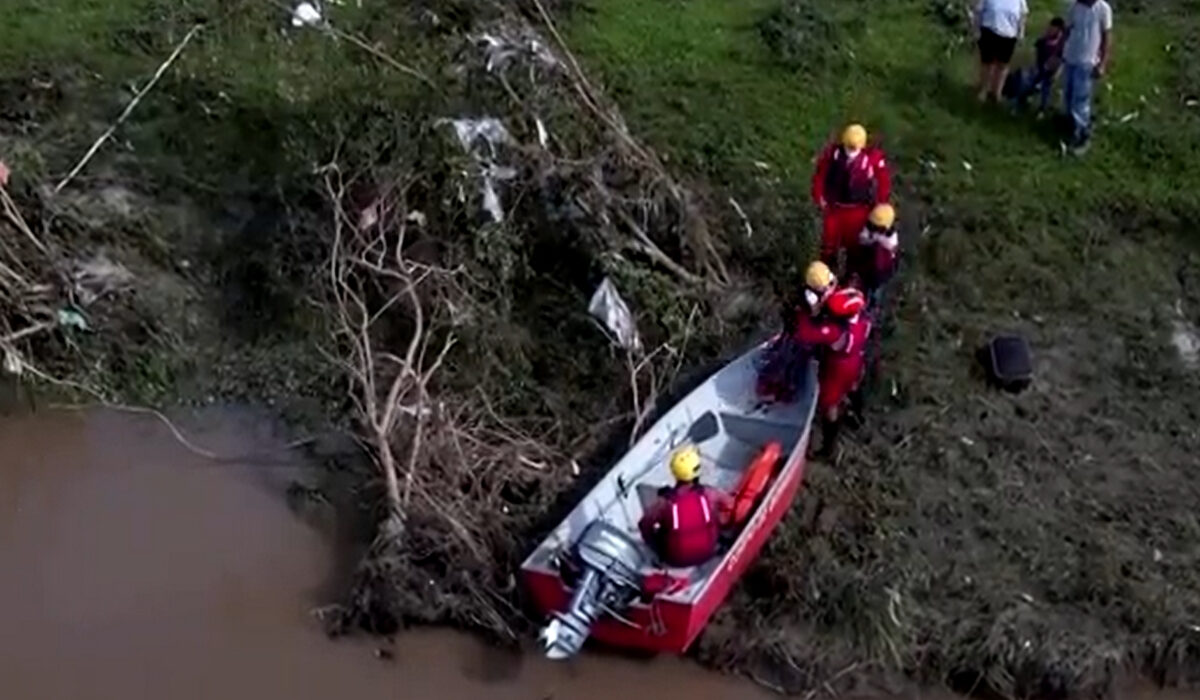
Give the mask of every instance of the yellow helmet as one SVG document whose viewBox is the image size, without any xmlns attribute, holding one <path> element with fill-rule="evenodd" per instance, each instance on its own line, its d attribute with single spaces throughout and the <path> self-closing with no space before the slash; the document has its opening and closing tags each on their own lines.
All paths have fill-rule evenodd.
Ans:
<svg viewBox="0 0 1200 700">
<path fill-rule="evenodd" d="M 699 450 L 694 446 L 690 445 L 677 449 L 670 458 L 670 470 L 677 481 L 688 483 L 695 481 L 698 477 L 701 466 L 701 458 Z"/>
<path fill-rule="evenodd" d="M 867 145 L 868 135 L 866 130 L 861 124 L 851 124 L 843 131 L 841 139 L 842 145 L 846 148 L 853 150 L 861 150 Z"/>
<path fill-rule="evenodd" d="M 835 282 L 834 276 L 828 265 L 820 261 L 813 261 L 807 268 L 805 274 L 805 283 L 807 287 L 817 291 L 823 291 L 831 287 Z"/>
<path fill-rule="evenodd" d="M 871 212 L 869 216 L 869 222 L 875 227 L 883 229 L 889 229 L 894 225 L 896 214 L 894 207 L 889 204 L 878 204 Z"/>
</svg>

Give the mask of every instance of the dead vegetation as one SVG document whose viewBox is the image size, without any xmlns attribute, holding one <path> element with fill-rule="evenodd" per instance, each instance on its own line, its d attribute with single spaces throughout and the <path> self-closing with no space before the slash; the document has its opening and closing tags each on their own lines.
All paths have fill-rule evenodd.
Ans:
<svg viewBox="0 0 1200 700">
<path fill-rule="evenodd" d="M 456 63 L 473 90 L 474 116 L 446 115 L 416 129 L 405 161 L 336 162 L 322 168 L 332 236 L 327 278 L 338 343 L 330 351 L 351 378 L 353 403 L 364 446 L 374 461 L 382 507 L 376 514 L 381 527 L 348 605 L 332 621 L 335 632 L 357 626 L 386 630 L 398 622 L 452 622 L 513 642 L 525 627 L 514 573 L 527 548 L 606 458 L 598 447 L 627 444 L 644 428 L 701 338 L 715 338 L 720 319 L 702 319 L 703 297 L 727 286 L 731 276 L 693 195 L 669 175 L 656 155 L 631 137 L 616 111 L 595 92 L 560 40 L 551 45 L 522 15 L 494 14 L 460 41 Z M 632 299 L 638 341 L 623 343 L 588 314 L 588 297 L 604 278 Z M 544 9 L 535 2 L 533 15 L 551 37 L 558 37 Z"/>
</svg>

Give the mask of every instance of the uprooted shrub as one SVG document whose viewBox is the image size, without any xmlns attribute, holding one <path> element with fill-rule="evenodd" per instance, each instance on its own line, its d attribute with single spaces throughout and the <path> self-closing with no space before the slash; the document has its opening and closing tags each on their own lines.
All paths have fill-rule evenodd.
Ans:
<svg viewBox="0 0 1200 700">
<path fill-rule="evenodd" d="M 339 161 L 325 168 L 323 186 L 330 216 L 329 303 L 336 311 L 337 355 L 344 358 L 361 435 L 377 468 L 379 533 L 336 630 L 358 625 L 380 630 L 399 621 L 450 622 L 513 641 L 524 623 L 515 577 L 520 558 L 593 474 L 599 447 L 647 425 L 659 395 L 686 360 L 719 351 L 721 317 L 702 312 L 731 276 L 692 194 L 668 175 L 654 153 L 630 137 L 618 113 L 600 99 L 573 61 L 517 17 L 508 16 L 482 25 L 460 44 L 456 59 L 471 106 L 469 116 L 448 114 L 389 137 L 393 141 L 357 151 L 384 155 L 360 162 Z M 587 313 L 588 297 L 603 278 L 612 278 L 637 312 L 642 348 L 620 348 Z"/>
</svg>

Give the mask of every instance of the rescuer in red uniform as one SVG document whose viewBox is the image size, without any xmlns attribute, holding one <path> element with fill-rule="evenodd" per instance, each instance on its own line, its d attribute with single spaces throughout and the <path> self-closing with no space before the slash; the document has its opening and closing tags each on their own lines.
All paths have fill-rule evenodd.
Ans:
<svg viewBox="0 0 1200 700">
<path fill-rule="evenodd" d="M 721 514 L 732 510 L 732 498 L 718 489 L 701 485 L 699 478 L 701 467 L 701 456 L 697 447 L 688 445 L 677 450 L 671 456 L 669 466 L 677 484 L 661 491 L 658 500 L 647 509 L 639 524 L 639 528 L 645 540 L 666 564 L 675 567 L 697 566 L 714 556 L 718 545 L 721 525 Z"/>
<path fill-rule="evenodd" d="M 820 455 L 832 456 L 840 430 L 843 405 L 858 386 L 864 371 L 866 345 L 871 329 L 871 323 L 865 312 L 866 300 L 861 291 L 853 287 L 837 288 L 835 276 L 826 264 L 818 261 L 809 265 L 805 277 L 805 303 L 797 313 L 795 336 L 798 342 L 820 353 L 819 387 L 817 412 L 822 421 L 822 441 Z"/>
<path fill-rule="evenodd" d="M 865 127 L 853 123 L 845 129 L 839 141 L 828 145 L 818 159 L 812 183 L 812 198 L 823 213 L 823 228 L 821 246 L 821 260 L 834 266 L 840 249 L 854 247 L 874 205 L 887 203 L 891 194 L 891 177 L 884 153 L 879 148 L 868 145 L 868 137 Z"/>
<path fill-rule="evenodd" d="M 864 227 L 859 233 L 856 245 L 850 249 L 847 257 L 852 286 L 856 277 L 864 292 L 870 294 L 887 283 L 895 271 L 899 248 L 898 232 L 895 227 L 896 212 L 891 204 L 881 204 L 873 208 Z"/>
</svg>

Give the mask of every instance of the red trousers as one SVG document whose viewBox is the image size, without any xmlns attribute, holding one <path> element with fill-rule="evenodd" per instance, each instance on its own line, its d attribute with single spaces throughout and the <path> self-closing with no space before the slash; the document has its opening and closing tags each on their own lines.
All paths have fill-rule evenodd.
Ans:
<svg viewBox="0 0 1200 700">
<path fill-rule="evenodd" d="M 836 351 L 831 349 L 827 350 L 820 366 L 818 401 L 818 409 L 823 414 L 837 408 L 858 386 L 865 370 L 865 354 L 873 323 L 868 316 L 858 315 L 851 321 L 847 333 L 848 337 L 845 350 Z"/>
<path fill-rule="evenodd" d="M 823 229 L 820 258 L 827 263 L 835 261 L 838 253 L 842 248 L 853 249 L 858 246 L 858 236 L 867 223 L 872 207 L 868 205 L 847 205 L 829 204 L 825 210 L 823 221 Z"/>
<path fill-rule="evenodd" d="M 864 354 L 857 352 L 848 354 L 828 353 L 821 365 L 819 382 L 818 409 L 822 414 L 839 406 L 857 386 L 863 373 L 864 365 Z"/>
</svg>

